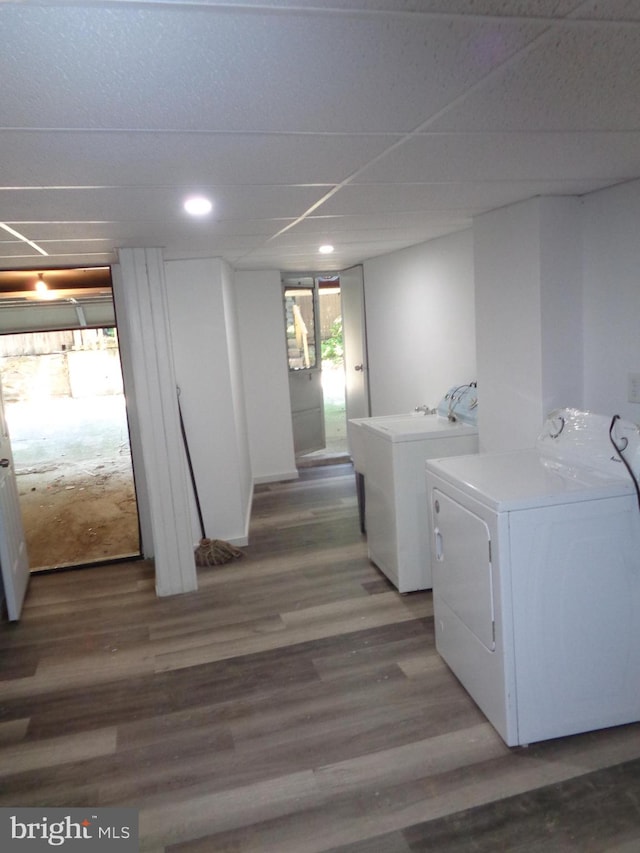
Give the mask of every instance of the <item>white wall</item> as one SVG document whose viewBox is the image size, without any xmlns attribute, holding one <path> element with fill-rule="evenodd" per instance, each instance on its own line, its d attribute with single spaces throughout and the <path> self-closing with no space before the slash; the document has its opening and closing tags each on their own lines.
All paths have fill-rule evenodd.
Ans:
<svg viewBox="0 0 640 853">
<path fill-rule="evenodd" d="M 640 405 L 628 401 L 628 373 L 640 373 L 640 180 L 626 184 L 586 196 L 583 201 L 584 243 L 584 321 L 585 407 L 604 414 L 618 414 L 640 423 Z"/>
<path fill-rule="evenodd" d="M 227 334 L 227 352 L 230 372 L 232 401 L 234 416 L 236 451 L 238 462 L 238 478 L 241 503 L 244 507 L 245 529 L 244 537 L 247 541 L 253 491 L 253 485 L 248 434 L 248 426 L 244 380 L 242 369 L 241 344 L 239 333 L 239 326 L 232 268 L 226 263 L 222 264 L 222 288 Z"/>
<path fill-rule="evenodd" d="M 209 538 L 220 538 L 238 544 L 246 544 L 251 500 L 248 472 L 249 464 L 244 407 L 239 402 L 244 396 L 238 364 L 236 326 L 231 296 L 230 269 L 221 259 L 198 259 L 194 260 L 166 261 L 165 265 L 176 380 L 180 390 L 180 400 L 204 523 L 205 533 Z M 201 533 L 194 503 L 193 520 L 194 543 L 199 540 Z"/>
<path fill-rule="evenodd" d="M 238 331 L 242 359 L 251 464 L 254 483 L 291 479 L 298 477 L 294 456 L 282 292 L 280 274 L 275 271 L 237 272 L 235 274 L 235 295 L 239 320 Z"/>
<path fill-rule="evenodd" d="M 555 408 L 566 406 L 580 408 L 584 406 L 584 356 L 582 240 L 581 206 L 578 198 L 544 198 L 540 200 L 541 284 L 542 385 L 541 394 L 543 419 Z"/>
<path fill-rule="evenodd" d="M 372 415 L 382 415 L 410 411 L 418 405 L 436 406 L 448 388 L 454 385 L 476 380 L 475 328 L 473 266 L 473 233 L 468 230 L 364 262 L 364 278 L 370 391 Z M 484 392 L 479 387 L 480 401 Z"/>
<path fill-rule="evenodd" d="M 529 424 L 540 424 L 542 375 L 540 320 L 540 271 L 538 221 L 538 208 L 535 200 L 488 213 L 474 219 L 478 376 L 479 388 L 483 389 L 478 410 L 478 419 L 482 450 L 529 446 Z"/>
<path fill-rule="evenodd" d="M 548 412 L 559 406 L 581 406 L 583 397 L 581 316 L 582 312 L 579 204 L 576 198 L 535 198 L 479 216 L 474 220 L 475 290 L 479 398 L 478 419 L 481 452 L 532 447 Z"/>
</svg>

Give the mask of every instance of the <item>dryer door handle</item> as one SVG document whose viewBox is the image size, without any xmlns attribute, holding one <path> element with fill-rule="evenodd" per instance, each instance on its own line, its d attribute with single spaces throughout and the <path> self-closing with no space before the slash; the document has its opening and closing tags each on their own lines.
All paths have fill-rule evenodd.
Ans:
<svg viewBox="0 0 640 853">
<path fill-rule="evenodd" d="M 436 560 L 442 562 L 444 558 L 443 547 L 443 541 L 442 534 L 437 526 L 434 530 L 434 534 L 435 550 Z"/>
</svg>

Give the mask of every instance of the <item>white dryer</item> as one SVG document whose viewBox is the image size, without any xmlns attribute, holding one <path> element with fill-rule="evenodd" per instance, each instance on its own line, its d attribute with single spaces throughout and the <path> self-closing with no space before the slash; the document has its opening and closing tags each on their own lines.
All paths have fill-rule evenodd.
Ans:
<svg viewBox="0 0 640 853">
<path fill-rule="evenodd" d="M 430 458 L 477 452 L 478 446 L 477 427 L 458 416 L 450 419 L 436 414 L 426 414 L 421 416 L 388 422 L 377 422 L 373 419 L 361 425 L 366 459 L 365 494 L 367 543 L 369 557 L 401 593 L 432 588 L 429 534 L 426 522 L 426 493 L 424 475 L 424 461 Z M 475 386 L 464 386 L 472 391 L 472 399 L 477 400 Z M 470 407 L 475 420 L 475 403 Z"/>
<path fill-rule="evenodd" d="M 640 467 L 640 438 L 637 424 L 569 409 L 556 412 L 547 421 L 535 449 L 505 453 L 483 454 L 426 461 L 426 486 L 432 549 L 435 631 L 438 651 L 509 747 L 640 720 L 640 510 L 635 477 Z"/>
</svg>

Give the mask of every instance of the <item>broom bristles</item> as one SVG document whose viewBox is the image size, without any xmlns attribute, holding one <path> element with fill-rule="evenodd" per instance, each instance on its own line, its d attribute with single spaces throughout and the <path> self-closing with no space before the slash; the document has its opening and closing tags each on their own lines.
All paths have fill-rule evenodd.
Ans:
<svg viewBox="0 0 640 853">
<path fill-rule="evenodd" d="M 224 540 L 216 539 L 203 538 L 195 550 L 196 565 L 203 566 L 220 565 L 243 556 L 243 552 L 239 549 Z"/>
</svg>

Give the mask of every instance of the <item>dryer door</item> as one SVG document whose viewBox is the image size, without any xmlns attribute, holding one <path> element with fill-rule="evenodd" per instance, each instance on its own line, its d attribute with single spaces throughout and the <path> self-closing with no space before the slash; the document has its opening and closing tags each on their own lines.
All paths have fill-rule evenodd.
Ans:
<svg viewBox="0 0 640 853">
<path fill-rule="evenodd" d="M 435 487 L 432 493 L 434 528 L 434 546 L 433 587 L 437 594 L 482 644 L 489 651 L 495 651 L 495 624 L 490 531 L 485 521 Z"/>
</svg>

